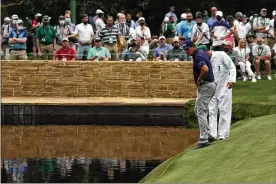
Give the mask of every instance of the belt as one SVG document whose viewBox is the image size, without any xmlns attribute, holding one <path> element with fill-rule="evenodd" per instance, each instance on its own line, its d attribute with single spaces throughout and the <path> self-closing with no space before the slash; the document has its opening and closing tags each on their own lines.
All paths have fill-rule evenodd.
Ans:
<svg viewBox="0 0 276 184">
<path fill-rule="evenodd" d="M 200 86 L 210 83 L 214 83 L 214 81 L 209 81 L 211 82 L 207 81 L 201 81 L 199 85 Z"/>
</svg>

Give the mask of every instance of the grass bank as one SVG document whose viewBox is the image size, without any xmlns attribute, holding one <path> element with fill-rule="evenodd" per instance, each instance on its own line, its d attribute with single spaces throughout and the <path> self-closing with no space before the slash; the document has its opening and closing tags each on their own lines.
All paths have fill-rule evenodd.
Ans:
<svg viewBox="0 0 276 184">
<path fill-rule="evenodd" d="M 272 81 L 264 80 L 259 81 L 256 83 L 238 81 L 234 87 L 233 92 L 233 110 L 232 123 L 249 118 L 262 116 L 274 114 L 276 113 L 276 80 L 274 76 Z M 185 113 L 185 117 L 188 123 L 188 127 L 193 128 L 198 127 L 198 126 L 194 111 L 195 101 L 190 101 L 185 105 L 185 109 L 188 111 Z"/>
<path fill-rule="evenodd" d="M 215 142 L 212 146 L 198 150 L 194 150 L 192 147 L 175 157 L 168 160 L 159 166 L 139 182 L 159 182 L 174 183 L 185 182 L 190 183 L 195 182 L 199 183 L 210 182 L 233 182 L 276 182 L 276 172 L 275 167 L 276 159 L 275 155 L 276 151 L 276 114 L 267 116 L 251 119 L 241 121 L 233 125 L 234 129 L 232 129 L 230 138 L 224 141 Z"/>
</svg>

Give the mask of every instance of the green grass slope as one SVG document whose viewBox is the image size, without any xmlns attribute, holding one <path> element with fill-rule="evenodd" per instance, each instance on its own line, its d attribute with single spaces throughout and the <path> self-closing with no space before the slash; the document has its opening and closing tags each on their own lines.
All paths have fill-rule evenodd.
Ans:
<svg viewBox="0 0 276 184">
<path fill-rule="evenodd" d="M 276 114 L 252 119 L 244 120 L 235 124 L 232 129 L 228 140 L 214 142 L 212 146 L 194 151 L 193 147 L 192 147 L 179 155 L 168 160 L 159 166 L 139 182 L 167 182 L 171 183 L 184 182 L 190 183 L 195 182 L 199 183 L 202 182 L 276 182 L 276 171 L 275 167 L 276 163 Z"/>
</svg>

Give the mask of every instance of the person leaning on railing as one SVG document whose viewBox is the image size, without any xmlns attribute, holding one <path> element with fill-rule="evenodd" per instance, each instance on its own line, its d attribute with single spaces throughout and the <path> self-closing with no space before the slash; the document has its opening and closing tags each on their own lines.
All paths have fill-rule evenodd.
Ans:
<svg viewBox="0 0 276 184">
<path fill-rule="evenodd" d="M 23 26 L 23 21 L 21 20 L 17 20 L 16 23 L 16 29 L 12 30 L 9 40 L 10 48 L 10 54 L 9 59 L 12 60 L 27 60 L 27 52 L 26 54 L 27 47 L 26 42 L 28 37 L 28 33 L 26 29 Z"/>
<path fill-rule="evenodd" d="M 72 48 L 69 46 L 69 42 L 68 38 L 63 38 L 62 41 L 62 47 L 56 51 L 55 58 L 56 60 L 69 61 L 75 60 L 76 56 L 76 51 Z"/>
</svg>

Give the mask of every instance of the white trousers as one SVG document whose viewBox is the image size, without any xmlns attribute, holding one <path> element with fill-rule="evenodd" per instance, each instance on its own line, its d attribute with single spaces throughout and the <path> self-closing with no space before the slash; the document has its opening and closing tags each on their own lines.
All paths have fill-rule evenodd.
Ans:
<svg viewBox="0 0 276 184">
<path fill-rule="evenodd" d="M 232 89 L 229 89 L 225 90 L 225 89 L 222 91 L 228 91 L 221 96 L 215 95 L 214 95 L 209 104 L 209 119 L 210 135 L 217 139 L 230 137 L 229 136 L 231 122 L 232 108 Z M 218 87 L 216 90 L 220 90 Z M 218 111 L 219 113 L 219 119 L 218 116 Z"/>
<path fill-rule="evenodd" d="M 242 73 L 246 73 L 249 75 L 247 76 L 253 77 L 253 71 L 251 69 L 251 63 L 248 61 L 244 62 L 238 62 L 239 65 L 242 72 Z"/>
</svg>

